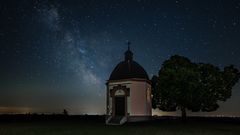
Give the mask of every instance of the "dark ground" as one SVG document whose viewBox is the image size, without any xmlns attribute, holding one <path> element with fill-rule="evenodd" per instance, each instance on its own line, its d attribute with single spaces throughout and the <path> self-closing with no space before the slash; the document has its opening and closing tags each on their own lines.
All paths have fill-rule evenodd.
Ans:
<svg viewBox="0 0 240 135">
<path fill-rule="evenodd" d="M 215 117 L 211 118 L 207 117 L 189 117 L 187 122 L 183 123 L 179 117 L 156 117 L 151 121 L 145 122 L 131 123 L 127 123 L 122 126 L 108 126 L 104 124 L 105 116 L 90 116 L 86 115 L 80 116 L 49 115 L 0 115 L 0 135 L 51 135 L 90 135 L 92 134 L 97 135 L 103 134 L 106 135 L 111 134 L 118 135 L 129 135 L 127 134 L 136 135 L 176 135 L 174 134 L 181 135 L 217 135 L 240 135 L 240 118 Z"/>
</svg>

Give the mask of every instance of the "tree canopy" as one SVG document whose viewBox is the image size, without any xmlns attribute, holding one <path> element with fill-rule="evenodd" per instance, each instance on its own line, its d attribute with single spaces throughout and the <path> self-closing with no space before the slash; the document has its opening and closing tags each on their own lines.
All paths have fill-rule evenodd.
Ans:
<svg viewBox="0 0 240 135">
<path fill-rule="evenodd" d="M 178 55 L 174 55 L 164 62 L 159 72 L 158 76 L 153 76 L 152 81 L 152 86 L 153 90 L 152 92 L 153 96 L 152 105 L 154 109 L 157 108 L 164 111 L 172 111 L 181 110 L 183 119 L 185 119 L 186 115 L 186 110 L 189 110 L 195 112 L 201 111 L 208 112 L 217 110 L 219 107 L 219 101 L 225 101 L 231 97 L 232 91 L 233 86 L 238 82 L 240 75 L 238 69 L 231 65 L 226 67 L 221 71 L 220 68 L 213 65 L 212 64 L 196 63 L 191 62 L 188 58 Z"/>
</svg>

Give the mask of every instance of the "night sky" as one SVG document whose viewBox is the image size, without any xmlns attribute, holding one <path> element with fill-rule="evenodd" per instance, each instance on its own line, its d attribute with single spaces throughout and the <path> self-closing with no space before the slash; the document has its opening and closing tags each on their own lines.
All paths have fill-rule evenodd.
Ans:
<svg viewBox="0 0 240 135">
<path fill-rule="evenodd" d="M 61 113 L 64 108 L 68 110 L 70 114 L 105 114 L 105 97 L 106 89 L 105 84 L 114 68 L 120 61 L 124 60 L 124 53 L 127 49 L 126 41 L 131 41 L 131 49 L 134 54 L 134 59 L 145 68 L 150 78 L 159 71 L 162 63 L 172 55 L 177 54 L 185 56 L 195 62 L 211 63 L 222 68 L 228 65 L 233 64 L 240 69 L 240 0 L 168 0 L 68 0 L 1 0 L 0 6 L 0 113 L 25 113 L 29 112 L 46 113 Z M 240 116 L 240 82 L 234 87 L 232 98 L 226 102 L 222 104 L 217 112 L 207 113 L 206 115 L 215 115 Z M 195 115 L 205 115 L 204 113 L 195 113 Z"/>
</svg>

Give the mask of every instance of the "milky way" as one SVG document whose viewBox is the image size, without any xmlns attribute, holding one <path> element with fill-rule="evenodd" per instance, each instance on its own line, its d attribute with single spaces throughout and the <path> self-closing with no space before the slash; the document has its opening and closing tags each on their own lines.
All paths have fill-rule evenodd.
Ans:
<svg viewBox="0 0 240 135">
<path fill-rule="evenodd" d="M 234 64 L 239 68 L 240 58 L 240 41 L 239 37 L 240 33 L 240 0 L 226 1 L 219 0 L 207 1 L 196 1 L 172 0 L 160 1 L 134 0 L 130 1 L 126 0 L 112 1 L 90 0 L 82 1 L 67 0 L 57 1 L 30 0 L 14 1 L 10 1 L 0 2 L 1 21 L 0 22 L 0 58 L 1 62 L 0 67 L 0 96 L 0 112 L 9 112 L 24 113 L 28 112 L 57 113 L 61 112 L 64 108 L 68 109 L 70 113 L 75 114 L 89 113 L 90 114 L 103 114 L 105 109 L 105 83 L 116 64 L 124 59 L 123 54 L 127 48 L 126 41 L 130 40 L 132 43 L 131 48 L 134 53 L 134 59 L 144 67 L 150 76 L 157 74 L 163 61 L 167 59 L 172 55 L 177 54 L 185 56 L 196 62 L 212 63 L 222 68 L 227 65 Z M 235 109 L 240 102 L 238 98 L 240 95 L 240 87 L 239 84 L 233 89 L 233 94 L 232 99 L 223 104 L 219 111 L 212 113 L 222 115 L 240 115 L 240 110 Z"/>
</svg>

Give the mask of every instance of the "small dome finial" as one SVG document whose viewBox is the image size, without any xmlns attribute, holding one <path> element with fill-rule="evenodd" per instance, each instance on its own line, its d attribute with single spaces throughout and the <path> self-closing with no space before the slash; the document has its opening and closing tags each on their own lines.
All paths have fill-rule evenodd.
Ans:
<svg viewBox="0 0 240 135">
<path fill-rule="evenodd" d="M 130 41 L 127 41 L 128 49 L 128 51 L 130 51 L 130 47 L 131 43 Z"/>
<path fill-rule="evenodd" d="M 133 59 L 133 54 L 130 49 L 130 46 L 131 42 L 129 41 L 127 41 L 128 49 L 125 53 L 125 61 L 128 61 Z"/>
</svg>

